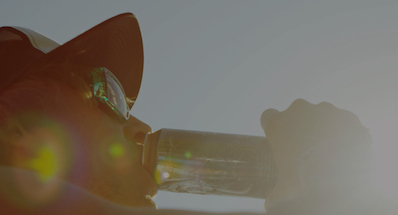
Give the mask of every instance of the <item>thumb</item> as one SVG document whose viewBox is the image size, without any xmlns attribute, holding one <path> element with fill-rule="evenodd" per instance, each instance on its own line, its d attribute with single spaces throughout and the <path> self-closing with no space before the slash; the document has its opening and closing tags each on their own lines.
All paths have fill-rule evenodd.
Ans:
<svg viewBox="0 0 398 215">
<path fill-rule="evenodd" d="M 273 108 L 271 108 L 266 110 L 262 113 L 260 123 L 261 121 L 261 126 L 265 133 L 266 129 L 266 127 L 268 119 L 272 116 L 270 115 L 272 115 L 276 113 L 279 113 L 279 111 Z"/>
</svg>

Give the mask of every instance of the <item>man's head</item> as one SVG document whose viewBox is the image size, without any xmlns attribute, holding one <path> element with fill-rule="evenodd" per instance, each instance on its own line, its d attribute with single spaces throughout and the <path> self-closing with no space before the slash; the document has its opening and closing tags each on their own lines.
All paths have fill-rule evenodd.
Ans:
<svg viewBox="0 0 398 215">
<path fill-rule="evenodd" d="M 1 65 L 6 64 L 8 69 L 1 73 L 7 73 L 7 79 L 2 85 L 0 91 L 1 150 L 0 164 L 31 170 L 38 172 L 38 183 L 45 187 L 50 184 L 53 177 L 61 178 L 103 197 L 121 204 L 136 206 L 150 206 L 154 204 L 147 197 L 156 194 L 156 187 L 151 175 L 147 173 L 141 164 L 141 149 L 137 142 L 143 133 L 151 132 L 151 127 L 133 117 L 124 122 L 101 109 L 102 101 L 94 95 L 96 88 L 92 75 L 94 70 L 103 67 L 109 67 L 121 81 L 126 90 L 127 96 L 135 98 L 138 93 L 142 70 L 142 43 L 138 25 L 133 14 L 122 14 L 97 26 L 69 42 L 47 53 L 42 52 L 38 58 L 35 52 L 20 49 L 21 53 L 30 52 L 27 56 L 36 56 L 24 61 L 25 65 L 19 65 L 20 61 L 14 56 L 8 62 L 1 60 Z M 15 43 L 28 41 L 36 47 L 40 41 L 31 38 L 33 34 L 26 34 L 18 29 L 2 28 L 0 32 L 0 49 L 3 56 L 7 55 L 7 49 L 11 42 Z M 15 69 L 16 74 L 8 74 Z"/>
</svg>

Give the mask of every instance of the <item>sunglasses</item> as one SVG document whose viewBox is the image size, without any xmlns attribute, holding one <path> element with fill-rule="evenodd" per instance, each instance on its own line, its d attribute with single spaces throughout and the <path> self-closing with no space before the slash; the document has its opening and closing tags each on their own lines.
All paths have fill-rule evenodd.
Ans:
<svg viewBox="0 0 398 215">
<path fill-rule="evenodd" d="M 90 80 L 92 77 L 92 84 L 94 97 L 100 102 L 99 107 L 102 110 L 109 116 L 113 118 L 116 118 L 122 122 L 125 122 L 129 119 L 130 115 L 129 113 L 131 108 L 126 99 L 126 95 L 124 90 L 121 84 L 114 74 L 105 67 L 97 68 L 92 70 L 90 76 Z"/>
</svg>

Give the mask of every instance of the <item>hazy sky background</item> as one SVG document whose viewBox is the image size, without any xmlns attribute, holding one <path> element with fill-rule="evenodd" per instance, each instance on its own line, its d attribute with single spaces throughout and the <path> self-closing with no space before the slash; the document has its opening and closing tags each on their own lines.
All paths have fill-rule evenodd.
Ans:
<svg viewBox="0 0 398 215">
<path fill-rule="evenodd" d="M 398 193 L 397 155 L 398 89 L 398 1 L 334 0 L 325 1 L 319 0 L 236 1 L 230 0 L 220 1 L 182 1 L 84 0 L 38 0 L 34 1 L 0 0 L 0 25 L 9 25 L 25 27 L 35 30 L 59 42 L 64 43 L 97 24 L 122 12 L 133 12 L 139 20 L 143 36 L 145 57 L 144 75 L 140 95 L 131 113 L 151 125 L 154 131 L 164 127 L 195 130 L 256 135 L 263 135 L 259 121 L 261 113 L 267 108 L 286 109 L 296 98 L 303 98 L 312 103 L 327 101 L 340 108 L 354 112 L 370 130 L 373 137 L 381 185 L 393 184 L 395 188 L 391 192 Z M 190 195 L 175 195 L 161 192 L 156 200 L 160 208 L 180 208 L 218 211 L 245 210 L 263 211 L 263 201 L 222 197 L 212 198 Z"/>
</svg>

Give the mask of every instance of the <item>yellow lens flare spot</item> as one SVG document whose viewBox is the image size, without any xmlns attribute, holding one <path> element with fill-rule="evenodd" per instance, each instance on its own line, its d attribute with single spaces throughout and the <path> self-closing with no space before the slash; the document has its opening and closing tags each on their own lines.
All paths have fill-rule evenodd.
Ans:
<svg viewBox="0 0 398 215">
<path fill-rule="evenodd" d="M 39 179 L 43 182 L 47 182 L 53 178 L 56 174 L 59 168 L 59 162 L 58 162 L 56 153 L 54 149 L 47 145 L 44 145 L 38 150 L 37 155 L 34 159 L 28 161 L 28 166 L 39 173 Z"/>
<path fill-rule="evenodd" d="M 109 148 L 109 154 L 114 158 L 121 158 L 125 153 L 125 149 L 123 145 L 119 143 L 116 143 L 112 144 Z"/>
</svg>

